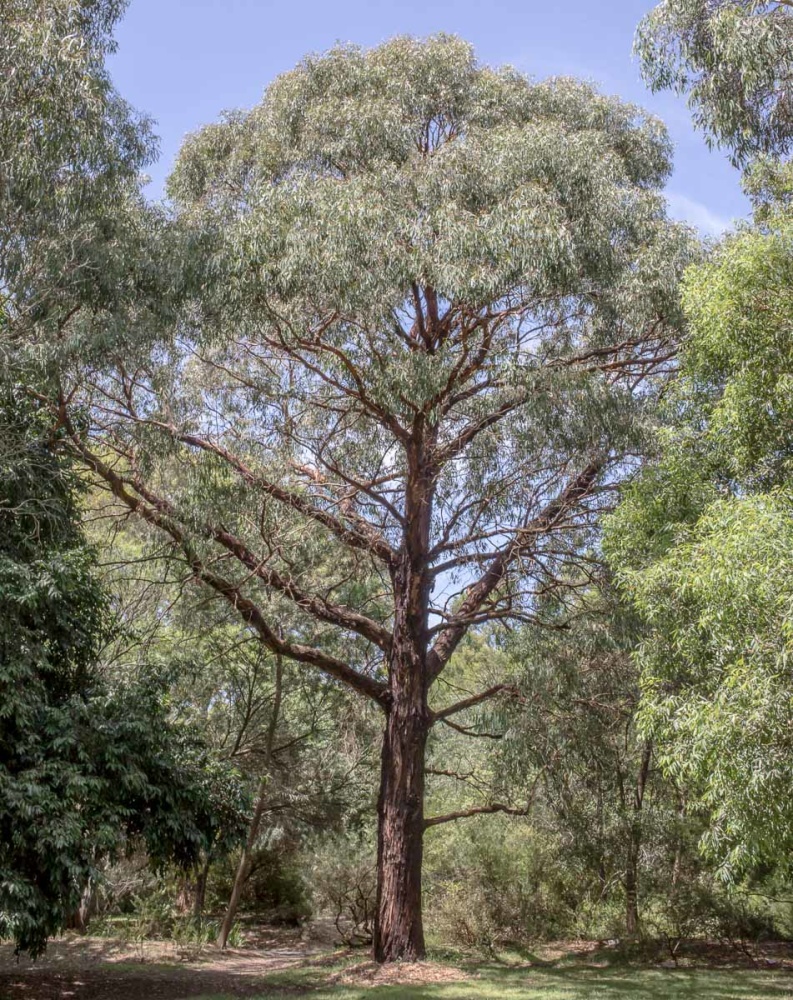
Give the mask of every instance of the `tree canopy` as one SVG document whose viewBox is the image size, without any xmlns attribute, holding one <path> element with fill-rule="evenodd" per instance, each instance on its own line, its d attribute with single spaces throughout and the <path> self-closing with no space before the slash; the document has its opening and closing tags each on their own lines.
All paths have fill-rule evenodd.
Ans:
<svg viewBox="0 0 793 1000">
<path fill-rule="evenodd" d="M 788 69 L 793 61 L 793 9 L 787 0 L 664 0 L 645 17 L 639 27 L 636 43 L 646 81 L 655 90 L 671 88 L 687 96 L 695 124 L 704 131 L 708 141 L 726 147 L 737 165 L 761 154 L 784 155 L 793 149 L 793 87 Z"/>
<path fill-rule="evenodd" d="M 631 487 L 607 528 L 607 548 L 649 630 L 637 653 L 643 672 L 643 725 L 656 737 L 660 762 L 677 781 L 695 790 L 711 821 L 702 843 L 730 877 L 740 877 L 759 863 L 787 866 L 786 853 L 793 826 L 790 802 L 790 598 L 791 375 L 792 253 L 790 164 L 766 154 L 748 168 L 744 182 L 755 203 L 755 218 L 722 239 L 707 259 L 686 271 L 681 296 L 689 327 L 680 356 L 680 374 L 667 402 L 657 457 Z M 789 85 L 791 18 L 788 4 L 661 5 L 645 23 L 640 41 L 647 59 L 677 50 L 683 63 L 676 85 L 689 89 L 701 125 L 741 163 L 756 153 L 787 154 L 790 140 Z M 691 81 L 685 66 L 703 68 L 703 76 Z M 668 85 L 674 78 L 658 75 L 655 82 Z"/>
</svg>

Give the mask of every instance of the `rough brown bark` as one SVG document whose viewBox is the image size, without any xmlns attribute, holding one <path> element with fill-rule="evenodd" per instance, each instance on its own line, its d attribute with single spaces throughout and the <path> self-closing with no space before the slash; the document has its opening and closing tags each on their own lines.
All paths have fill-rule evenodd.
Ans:
<svg viewBox="0 0 793 1000">
<path fill-rule="evenodd" d="M 404 537 L 399 562 L 392 573 L 395 601 L 393 641 L 390 652 L 387 718 L 383 741 L 380 794 L 378 804 L 378 874 L 377 909 L 372 953 L 377 962 L 422 959 L 425 955 L 421 895 L 424 819 L 425 750 L 431 719 L 427 696 L 429 681 L 427 664 L 430 579 L 428 558 L 434 475 L 426 459 L 426 448 L 432 444 L 433 434 L 420 426 L 416 426 L 415 445 L 408 451 L 409 469 L 406 492 Z"/>
<path fill-rule="evenodd" d="M 378 962 L 422 959 L 425 955 L 421 897 L 421 879 L 424 825 L 424 771 L 426 742 L 428 730 L 428 713 L 419 705 L 396 704 L 389 711 L 383 742 L 381 784 L 378 806 L 378 871 L 377 912 L 373 945 L 374 958 Z"/>
</svg>

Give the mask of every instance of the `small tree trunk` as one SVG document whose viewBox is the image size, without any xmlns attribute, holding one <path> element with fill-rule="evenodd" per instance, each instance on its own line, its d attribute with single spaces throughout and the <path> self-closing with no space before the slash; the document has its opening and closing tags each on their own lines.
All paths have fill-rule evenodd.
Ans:
<svg viewBox="0 0 793 1000">
<path fill-rule="evenodd" d="M 196 921 L 201 921 L 205 905 L 207 880 L 211 863 L 211 856 L 207 855 L 206 859 L 202 867 L 197 876 L 195 887 L 194 906 L 194 910 L 193 914 Z"/>
<path fill-rule="evenodd" d="M 677 809 L 678 827 L 676 833 L 676 842 L 671 881 L 673 889 L 676 889 L 680 879 L 683 864 L 684 840 L 682 831 L 686 808 L 684 798 L 681 792 L 677 791 L 678 803 Z"/>
<path fill-rule="evenodd" d="M 625 879 L 626 907 L 626 929 L 628 936 L 635 937 L 639 931 L 638 882 L 638 873 L 642 836 L 641 814 L 652 755 L 652 745 L 649 741 L 644 747 L 633 802 L 633 815 L 631 823 Z"/>
<path fill-rule="evenodd" d="M 283 662 L 281 656 L 276 656 L 276 667 L 274 701 L 267 736 L 265 751 L 265 773 L 260 780 L 256 795 L 254 811 L 236 874 L 232 891 L 216 942 L 220 949 L 226 948 L 245 884 L 249 874 L 253 851 L 258 835 L 262 818 L 266 805 L 266 795 L 269 771 L 271 763 L 280 711 L 282 696 Z"/>
<path fill-rule="evenodd" d="M 638 901 L 638 839 L 634 828 L 631 834 L 631 840 L 626 867 L 625 887 L 626 899 L 626 932 L 629 937 L 634 937 L 638 934 L 639 924 Z"/>
<path fill-rule="evenodd" d="M 67 922 L 68 929 L 74 930 L 81 934 L 87 934 L 90 920 L 94 915 L 96 911 L 97 895 L 93 881 L 92 879 L 84 888 L 79 906 L 72 913 Z"/>
<path fill-rule="evenodd" d="M 428 729 L 427 714 L 418 707 L 393 705 L 389 711 L 383 744 L 380 795 L 378 805 L 378 870 L 377 909 L 373 947 L 374 961 L 419 960 L 425 957 L 421 899 L 421 878 L 424 825 L 423 801 L 425 752 Z"/>
<path fill-rule="evenodd" d="M 248 833 L 239 862 L 231 895 L 217 939 L 217 946 L 222 949 L 226 948 L 242 894 L 249 873 L 253 850 L 258 835 L 262 817 L 266 803 L 267 776 L 261 779 L 258 788 L 255 806 Z"/>
<path fill-rule="evenodd" d="M 187 915 L 193 910 L 195 897 L 195 887 L 189 874 L 184 874 L 180 880 L 175 902 L 176 907 L 180 914 Z"/>
</svg>

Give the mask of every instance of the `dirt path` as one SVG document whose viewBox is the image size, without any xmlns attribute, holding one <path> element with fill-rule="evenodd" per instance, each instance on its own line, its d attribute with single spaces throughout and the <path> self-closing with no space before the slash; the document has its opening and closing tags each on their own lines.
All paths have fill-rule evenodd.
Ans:
<svg viewBox="0 0 793 1000">
<path fill-rule="evenodd" d="M 34 963 L 23 958 L 17 961 L 10 945 L 0 946 L 0 999 L 5 1000 L 184 1000 L 188 998 L 216 994 L 244 997 L 262 995 L 262 976 L 299 965 L 316 964 L 321 965 L 334 960 L 328 953 L 295 942 L 285 945 L 220 953 L 208 948 L 201 955 L 180 953 L 170 944 L 148 942 L 141 948 L 108 939 L 67 937 L 50 943 L 45 956 Z"/>
</svg>

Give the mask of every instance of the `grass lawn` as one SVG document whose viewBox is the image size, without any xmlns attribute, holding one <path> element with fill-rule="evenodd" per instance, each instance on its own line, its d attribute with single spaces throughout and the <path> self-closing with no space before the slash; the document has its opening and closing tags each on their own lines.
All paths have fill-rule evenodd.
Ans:
<svg viewBox="0 0 793 1000">
<path fill-rule="evenodd" d="M 778 963 L 774 970 L 741 965 L 747 960 L 720 946 L 699 947 L 682 956 L 680 968 L 668 968 L 609 949 L 599 948 L 596 942 L 560 942 L 539 946 L 536 951 L 504 954 L 490 958 L 449 950 L 437 951 L 428 963 L 376 967 L 363 953 L 300 948 L 299 941 L 274 939 L 263 948 L 240 949 L 218 954 L 213 948 L 194 956 L 175 955 L 171 942 L 149 942 L 137 949 L 123 941 L 70 935 L 53 942 L 40 962 L 17 961 L 11 945 L 0 945 L 0 999 L 5 1000 L 220 1000 L 438 1000 L 714 1000 L 793 1000 L 793 947 L 779 943 L 767 945 L 759 960 Z"/>
<path fill-rule="evenodd" d="M 356 982 L 354 971 L 341 982 L 339 971 L 300 969 L 274 975 L 262 980 L 262 992 L 254 1000 L 269 1000 L 284 997 L 310 996 L 315 1000 L 380 1000 L 525 1000 L 623 1000 L 629 998 L 660 1000 L 793 1000 L 793 974 L 782 972 L 778 973 L 740 969 L 687 969 L 639 968 L 625 965 L 600 967 L 565 963 L 549 967 L 507 966 L 487 964 L 466 969 L 467 978 L 457 981 L 393 983 Z M 195 1000 L 234 1000 L 232 995 L 214 994 L 200 997 Z"/>
</svg>

